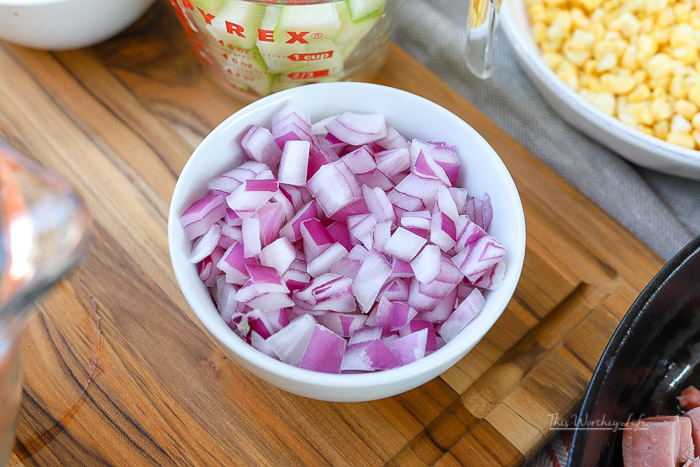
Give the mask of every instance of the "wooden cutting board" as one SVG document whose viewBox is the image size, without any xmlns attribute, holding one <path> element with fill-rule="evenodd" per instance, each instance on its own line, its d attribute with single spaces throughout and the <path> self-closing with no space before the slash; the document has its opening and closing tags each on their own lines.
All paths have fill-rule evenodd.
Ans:
<svg viewBox="0 0 700 467">
<path fill-rule="evenodd" d="M 408 393 L 379 401 L 349 404 L 320 402 L 285 393 L 251 375 L 224 355 L 199 325 L 178 289 L 169 261 L 166 234 L 168 204 L 177 176 L 194 148 L 209 131 L 243 104 L 223 94 L 201 71 L 169 5 L 161 0 L 141 21 L 120 37 L 92 49 L 58 53 L 35 51 L 0 43 L 0 137 L 72 182 L 95 218 L 90 251 L 82 264 L 39 303 L 23 337 L 25 389 L 11 464 L 295 464 L 376 465 L 380 464 L 517 465 L 532 455 L 551 435 L 552 415 L 563 419 L 577 407 L 604 346 L 632 301 L 663 263 L 659 257 L 412 58 L 394 45 L 376 82 L 408 90 L 439 103 L 466 120 L 490 142 L 511 171 L 522 196 L 528 230 L 526 259 L 522 277 L 513 299 L 500 320 L 472 352 L 442 376 Z"/>
</svg>

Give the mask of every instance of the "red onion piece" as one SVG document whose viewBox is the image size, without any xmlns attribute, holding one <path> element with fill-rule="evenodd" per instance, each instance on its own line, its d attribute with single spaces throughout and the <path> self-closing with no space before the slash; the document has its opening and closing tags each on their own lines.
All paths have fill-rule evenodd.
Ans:
<svg viewBox="0 0 700 467">
<path fill-rule="evenodd" d="M 206 197 L 198 200 L 191 204 L 183 213 L 180 217 L 180 221 L 185 233 L 187 240 L 192 240 L 197 237 L 206 233 L 210 227 L 224 217 L 226 206 L 224 198 L 220 195 Z"/>
<path fill-rule="evenodd" d="M 357 330 L 352 333 L 348 342 L 348 345 L 352 345 L 358 343 L 371 341 L 380 339 L 382 334 L 382 328 L 378 326 L 366 326 Z"/>
<path fill-rule="evenodd" d="M 281 237 L 271 243 L 262 249 L 259 255 L 260 263 L 264 266 L 273 267 L 279 274 L 283 274 L 287 271 L 294 260 L 296 253 L 294 248 L 287 238 Z"/>
<path fill-rule="evenodd" d="M 389 281 L 380 292 L 378 296 L 385 298 L 390 301 L 402 301 L 404 302 L 408 300 L 408 282 L 402 279 L 395 278 L 389 280 Z"/>
<path fill-rule="evenodd" d="M 312 332 L 310 338 L 299 365 L 299 367 L 315 371 L 330 373 L 340 373 L 341 364 L 346 344 L 345 340 L 324 326 L 316 324 Z"/>
<path fill-rule="evenodd" d="M 244 251 L 244 256 L 247 258 L 253 257 L 259 254 L 262 248 L 261 241 L 261 237 L 260 222 L 258 218 L 250 217 L 243 218 L 242 231 Z"/>
<path fill-rule="evenodd" d="M 367 319 L 367 315 L 359 314 L 335 313 L 328 313 L 317 317 L 318 321 L 332 331 L 342 337 L 348 338 L 354 334 L 357 330 L 362 329 Z"/>
<path fill-rule="evenodd" d="M 192 263 L 198 263 L 211 254 L 218 245 L 222 232 L 222 228 L 220 224 L 216 223 L 211 226 L 207 232 L 194 243 L 190 254 L 189 261 Z"/>
<path fill-rule="evenodd" d="M 410 145 L 410 142 L 394 128 L 388 125 L 387 126 L 387 133 L 386 137 L 380 139 L 375 142 L 384 149 L 388 149 L 401 148 L 408 149 Z"/>
<path fill-rule="evenodd" d="M 409 324 L 399 331 L 399 335 L 403 337 L 422 330 L 426 328 L 427 332 L 425 350 L 426 355 L 433 352 L 438 348 L 437 346 L 436 335 L 433 323 L 423 320 L 415 319 L 407 323 Z"/>
<path fill-rule="evenodd" d="M 305 262 L 309 263 L 324 251 L 336 243 L 318 218 L 313 218 L 305 221 L 301 224 L 301 234 L 303 241 Z"/>
<path fill-rule="evenodd" d="M 278 176 L 281 183 L 298 186 L 304 186 L 307 179 L 307 171 L 310 148 L 310 143 L 306 141 L 296 141 L 292 140 L 286 142 L 282 152 Z"/>
<path fill-rule="evenodd" d="M 312 277 L 316 277 L 320 275 L 331 271 L 334 264 L 347 256 L 348 252 L 345 247 L 338 243 L 332 243 L 331 246 L 320 253 L 307 264 L 307 271 Z"/>
<path fill-rule="evenodd" d="M 305 221 L 312 218 L 317 218 L 319 213 L 315 201 L 310 201 L 303 206 L 291 220 L 280 229 L 280 235 L 284 236 L 290 240 L 290 242 L 295 242 L 301 239 L 301 224 Z"/>
<path fill-rule="evenodd" d="M 427 244 L 420 252 L 410 263 L 412 269 L 417 280 L 423 283 L 429 283 L 436 279 L 440 272 L 442 255 L 440 249 L 435 245 Z"/>
<path fill-rule="evenodd" d="M 269 167 L 273 168 L 277 166 L 280 161 L 280 157 L 281 153 L 279 148 L 275 142 L 271 132 L 266 128 L 255 125 L 251 125 L 241 141 L 241 146 L 250 159 L 265 164 Z"/>
<path fill-rule="evenodd" d="M 391 324 L 390 331 L 398 331 L 403 328 L 417 315 L 417 311 L 408 305 L 404 303 L 398 302 L 394 302 L 391 313 Z"/>
<path fill-rule="evenodd" d="M 415 361 L 424 357 L 426 352 L 426 348 L 428 332 L 427 328 L 420 330 L 395 340 L 391 344 L 390 349 L 402 366 Z"/>
<path fill-rule="evenodd" d="M 445 341 L 449 342 L 457 336 L 476 316 L 481 310 L 485 304 L 485 300 L 479 289 L 474 289 L 470 295 L 462 301 L 458 307 L 454 311 L 439 328 L 438 332 Z"/>
<path fill-rule="evenodd" d="M 427 242 L 425 239 L 409 231 L 402 227 L 398 227 L 394 232 L 389 240 L 384 246 L 384 252 L 407 263 L 414 259 L 415 257 Z"/>
<path fill-rule="evenodd" d="M 388 262 L 384 255 L 375 251 L 371 251 L 358 272 L 357 276 L 353 282 L 352 289 L 362 311 L 365 313 L 369 312 L 381 289 L 391 273 L 392 267 Z"/>
<path fill-rule="evenodd" d="M 505 247 L 497 240 L 490 236 L 483 236 L 473 243 L 468 245 L 460 252 L 451 259 L 470 282 L 474 282 L 482 276 L 494 265 L 503 258 L 505 251 Z"/>
<path fill-rule="evenodd" d="M 387 128 L 384 116 L 380 114 L 360 114 L 349 112 L 344 112 L 335 119 L 326 124 L 326 129 L 337 138 L 344 142 L 355 146 L 359 146 L 373 142 L 383 138 L 387 136 Z"/>
<path fill-rule="evenodd" d="M 306 314 L 295 319 L 282 329 L 268 338 L 267 341 L 270 347 L 280 360 L 293 366 L 297 366 L 301 360 L 312 333 L 317 323 L 313 316 Z"/>
<path fill-rule="evenodd" d="M 358 343 L 347 346 L 342 362 L 341 367 L 341 371 L 363 371 L 386 370 L 400 366 L 400 363 L 392 353 L 380 339 Z"/>
</svg>

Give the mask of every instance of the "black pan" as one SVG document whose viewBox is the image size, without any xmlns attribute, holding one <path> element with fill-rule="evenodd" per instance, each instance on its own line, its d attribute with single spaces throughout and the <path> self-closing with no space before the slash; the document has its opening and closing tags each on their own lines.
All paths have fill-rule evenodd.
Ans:
<svg viewBox="0 0 700 467">
<path fill-rule="evenodd" d="M 612 337 L 593 375 L 577 419 L 568 466 L 622 466 L 622 427 L 626 421 L 654 415 L 674 415 L 682 413 L 675 397 L 690 383 L 700 388 L 700 235 L 673 257 L 649 283 L 628 311 Z"/>
</svg>

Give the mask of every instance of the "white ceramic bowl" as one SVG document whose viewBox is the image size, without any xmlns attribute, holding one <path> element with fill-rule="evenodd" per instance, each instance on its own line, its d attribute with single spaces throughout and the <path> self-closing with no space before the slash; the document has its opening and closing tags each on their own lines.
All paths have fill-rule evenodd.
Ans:
<svg viewBox="0 0 700 467">
<path fill-rule="evenodd" d="M 228 118 L 210 133 L 194 152 L 185 166 L 175 187 L 169 212 L 168 235 L 171 258 L 175 274 L 185 297 L 204 327 L 234 359 L 259 377 L 287 391 L 315 399 L 338 401 L 365 401 L 391 396 L 414 388 L 440 375 L 472 349 L 497 320 L 510 300 L 520 276 L 525 252 L 525 222 L 520 198 L 508 170 L 495 152 L 479 134 L 454 114 L 428 100 L 398 89 L 367 83 L 338 82 L 308 85 L 279 92 L 252 103 Z M 488 293 L 485 308 L 458 336 L 442 348 L 420 360 L 399 368 L 368 374 L 329 374 L 300 369 L 266 356 L 241 340 L 221 319 L 207 290 L 198 278 L 196 268 L 186 260 L 191 247 L 179 222 L 179 216 L 193 201 L 206 195 L 205 181 L 238 165 L 245 159 L 237 144 L 250 124 L 270 125 L 272 115 L 292 99 L 309 112 L 313 121 L 345 111 L 385 114 L 388 123 L 407 136 L 433 141 L 443 141 L 455 145 L 466 166 L 461 175 L 460 186 L 465 186 L 473 193 L 489 192 L 492 201 L 494 214 L 490 232 L 505 244 L 507 267 L 504 282 L 500 288 Z"/>
<path fill-rule="evenodd" d="M 662 172 L 678 176 L 700 180 L 700 151 L 683 148 L 645 134 L 608 115 L 587 101 L 561 81 L 551 69 L 542 61 L 539 50 L 532 36 L 525 0 L 506 0 L 499 19 L 502 31 L 509 42 L 520 64 L 543 97 L 556 112 L 577 129 L 635 164 Z"/>
<path fill-rule="evenodd" d="M 107 39 L 122 31 L 142 15 L 154 0 L 0 0 L 0 39 L 33 48 L 51 50 L 65 50 L 91 46 Z"/>
</svg>

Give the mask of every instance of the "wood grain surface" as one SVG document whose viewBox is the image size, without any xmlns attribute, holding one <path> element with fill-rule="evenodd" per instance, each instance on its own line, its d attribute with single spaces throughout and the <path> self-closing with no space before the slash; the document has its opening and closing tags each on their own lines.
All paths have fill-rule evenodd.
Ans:
<svg viewBox="0 0 700 467">
<path fill-rule="evenodd" d="M 198 464 L 304 465 L 516 465 L 529 458 L 553 433 L 550 429 L 553 414 L 565 419 L 578 405 L 604 346 L 632 301 L 663 264 L 659 257 L 402 50 L 393 45 L 386 64 L 374 81 L 420 94 L 455 112 L 485 137 L 505 161 L 522 195 L 528 231 L 526 260 L 521 281 L 504 315 L 474 350 L 442 376 L 406 394 L 368 403 L 326 403 L 287 394 L 261 381 L 228 359 L 204 332 L 179 291 L 169 261 L 166 233 L 168 204 L 177 176 L 194 148 L 209 131 L 244 104 L 222 93 L 202 72 L 167 1 L 160 0 L 137 24 L 116 38 L 94 48 L 60 53 L 41 52 L 0 43 L 0 137 L 72 182 L 95 219 L 89 252 L 79 267 L 38 304 L 23 339 L 25 389 L 11 465 L 98 465 Z"/>
</svg>

